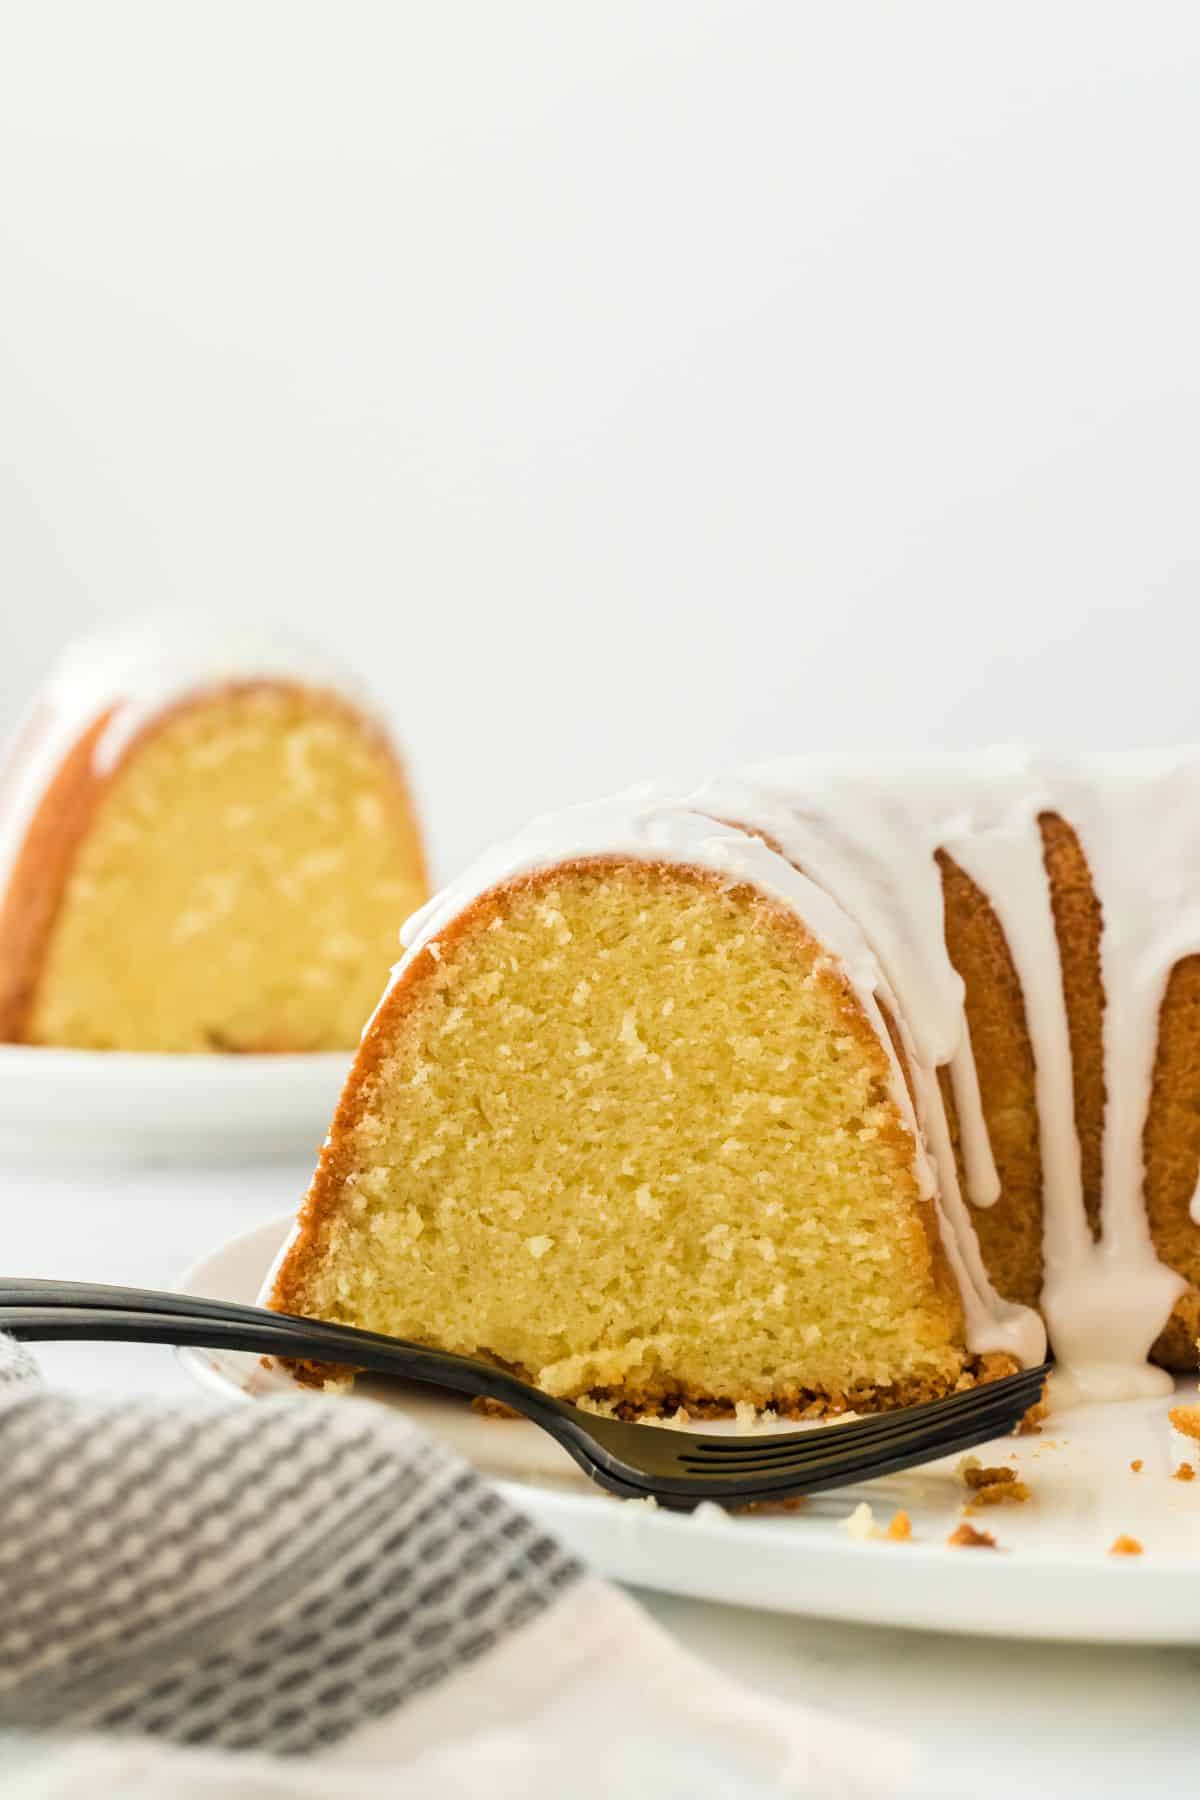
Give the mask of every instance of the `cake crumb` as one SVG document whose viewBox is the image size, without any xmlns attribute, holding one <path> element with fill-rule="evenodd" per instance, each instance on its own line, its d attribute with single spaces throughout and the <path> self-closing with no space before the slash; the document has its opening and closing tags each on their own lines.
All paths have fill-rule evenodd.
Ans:
<svg viewBox="0 0 1200 1800">
<path fill-rule="evenodd" d="M 984 1467 L 975 1456 L 963 1459 L 959 1466 L 959 1471 L 966 1486 L 974 1491 L 997 1485 L 1016 1482 L 1016 1470 L 1004 1466 Z"/>
<path fill-rule="evenodd" d="M 480 1395 L 474 1397 L 470 1403 L 470 1410 L 480 1416 L 496 1419 L 514 1420 L 522 1418 L 522 1415 L 502 1401 L 486 1396 Z"/>
<path fill-rule="evenodd" d="M 913 1533 L 910 1518 L 904 1510 L 898 1509 L 890 1520 L 886 1530 L 886 1538 L 891 1541 L 898 1542 L 904 1542 L 911 1541 Z"/>
<path fill-rule="evenodd" d="M 761 1410 L 751 1402 L 737 1401 L 734 1409 L 735 1423 L 739 1432 L 747 1432 L 760 1431 L 768 1428 L 776 1422 L 777 1416 L 773 1408 Z"/>
<path fill-rule="evenodd" d="M 1012 1435 L 1021 1436 L 1042 1435 L 1044 1422 L 1048 1415 L 1049 1411 L 1048 1382 L 1044 1382 L 1039 1398 L 1026 1412 Z"/>
<path fill-rule="evenodd" d="M 1173 1473 L 1173 1479 L 1182 1482 L 1189 1482 L 1195 1479 L 1196 1473 L 1194 1466 L 1186 1461 L 1182 1461 Z"/>
<path fill-rule="evenodd" d="M 965 1510 L 970 1513 L 980 1508 L 1004 1504 L 1024 1504 L 1032 1498 L 1028 1484 L 1019 1481 L 988 1483 L 973 1492 Z"/>
<path fill-rule="evenodd" d="M 1143 1546 L 1138 1540 L 1126 1534 L 1121 1534 L 1114 1541 L 1109 1550 L 1108 1554 L 1114 1556 L 1135 1556 L 1143 1554 Z"/>
<path fill-rule="evenodd" d="M 1168 1415 L 1171 1423 L 1178 1432 L 1200 1441 L 1200 1406 L 1190 1405 L 1171 1408 Z"/>
<path fill-rule="evenodd" d="M 1136 1473 L 1140 1473 L 1144 1467 L 1143 1459 L 1138 1458 L 1131 1461 L 1129 1466 L 1132 1472 Z"/>
<path fill-rule="evenodd" d="M 866 1541 L 880 1535 L 874 1519 L 873 1510 L 868 1503 L 862 1502 L 852 1512 L 840 1522 L 850 1537 L 858 1541 Z"/>
<path fill-rule="evenodd" d="M 703 1522 L 729 1524 L 733 1523 L 730 1511 L 710 1500 L 704 1500 L 695 1507 L 691 1514 L 692 1519 Z"/>
<path fill-rule="evenodd" d="M 1031 1497 L 1030 1486 L 1018 1479 L 1016 1469 L 1003 1465 L 984 1467 L 976 1457 L 969 1456 L 962 1459 L 957 1467 L 957 1472 L 970 1492 L 967 1510 L 1001 1504 L 1017 1504 L 1027 1502 Z"/>
<path fill-rule="evenodd" d="M 972 1547 L 997 1548 L 996 1540 L 993 1535 L 985 1531 L 976 1530 L 970 1523 L 964 1520 L 958 1526 L 949 1536 L 946 1541 L 948 1547 Z"/>
<path fill-rule="evenodd" d="M 693 1423 L 692 1416 L 686 1407 L 681 1405 L 673 1412 L 663 1412 L 654 1419 L 654 1424 L 660 1428 L 675 1430 L 689 1430 Z M 613 1407 L 612 1416 L 617 1416 L 616 1409 Z M 577 1400 L 574 1404 L 583 1405 L 582 1401 Z"/>
<path fill-rule="evenodd" d="M 740 1515 L 792 1514 L 805 1509 L 809 1503 L 806 1495 L 794 1495 L 783 1499 L 751 1501 L 735 1508 Z"/>
</svg>

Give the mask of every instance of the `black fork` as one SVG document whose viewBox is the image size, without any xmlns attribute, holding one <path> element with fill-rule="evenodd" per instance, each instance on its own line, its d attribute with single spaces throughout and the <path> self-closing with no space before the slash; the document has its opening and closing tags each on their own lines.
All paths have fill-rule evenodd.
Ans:
<svg viewBox="0 0 1200 1800">
<path fill-rule="evenodd" d="M 698 1433 L 625 1422 L 585 1411 L 486 1363 L 384 1335 L 255 1307 L 179 1294 L 83 1283 L 0 1278 L 0 1329 L 27 1340 L 137 1341 L 225 1349 L 331 1363 L 501 1401 L 549 1433 L 597 1484 L 624 1498 L 653 1498 L 666 1508 L 689 1511 L 705 1499 L 730 1507 L 791 1498 L 868 1480 L 966 1450 L 1012 1431 L 1042 1392 L 1049 1366 L 1045 1364 L 927 1403 L 822 1428 L 729 1435 Z"/>
</svg>

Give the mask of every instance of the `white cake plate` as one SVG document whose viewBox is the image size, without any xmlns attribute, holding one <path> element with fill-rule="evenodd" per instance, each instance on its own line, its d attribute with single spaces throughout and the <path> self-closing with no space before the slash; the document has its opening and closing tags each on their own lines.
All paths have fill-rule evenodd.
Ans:
<svg viewBox="0 0 1200 1800">
<path fill-rule="evenodd" d="M 965 1493 L 954 1459 L 812 1500 L 800 1513 L 778 1516 L 680 1515 L 610 1498 L 592 1487 L 551 1440 L 525 1422 L 480 1418 L 459 1398 L 365 1378 L 356 1390 L 370 1402 L 394 1407 L 459 1450 L 603 1573 L 622 1582 L 684 1595 L 830 1619 L 981 1635 L 1115 1643 L 1190 1644 L 1200 1642 L 1200 1483 L 1172 1479 L 1190 1447 L 1168 1424 L 1166 1399 L 1099 1405 L 1053 1413 L 1039 1436 L 999 1440 L 976 1453 L 984 1463 L 1013 1465 L 1033 1491 L 1029 1503 L 976 1512 L 971 1522 L 995 1534 L 998 1549 L 948 1549 L 945 1540 L 960 1520 Z M 194 1267 L 181 1284 L 190 1293 L 253 1302 L 291 1220 L 279 1220 L 230 1240 Z M 300 1392 L 283 1370 L 248 1354 L 187 1349 L 178 1353 L 199 1381 L 245 1398 Z M 912 1542 L 857 1541 L 843 1523 L 862 1500 L 882 1525 L 900 1508 L 912 1521 Z M 1142 1556 L 1112 1557 L 1107 1548 L 1123 1533 L 1142 1542 Z M 342 1397 L 312 1394 L 312 1404 L 351 1404 Z M 1196 1394 L 1191 1380 L 1179 1384 L 1185 1397 Z"/>
<path fill-rule="evenodd" d="M 315 1160 L 352 1059 L 349 1052 L 301 1055 L 164 1055 L 0 1045 L 0 1156 L 14 1161 L 111 1165 L 225 1163 L 283 1157 Z"/>
</svg>

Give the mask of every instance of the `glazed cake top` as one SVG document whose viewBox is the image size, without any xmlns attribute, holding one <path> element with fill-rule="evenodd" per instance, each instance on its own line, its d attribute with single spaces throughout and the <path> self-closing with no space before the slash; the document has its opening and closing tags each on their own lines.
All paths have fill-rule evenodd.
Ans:
<svg viewBox="0 0 1200 1800">
<path fill-rule="evenodd" d="M 1100 1398 L 1166 1390 L 1170 1380 L 1145 1359 L 1186 1282 L 1156 1256 L 1143 1202 L 1142 1137 L 1153 1080 L 1160 1011 L 1172 967 L 1200 947 L 1200 749 L 1070 756 L 998 748 L 978 753 L 912 757 L 808 756 L 770 763 L 695 787 L 660 782 L 600 803 L 540 818 L 506 844 L 490 851 L 411 920 L 402 936 L 408 952 L 393 978 L 477 895 L 523 873 L 583 857 L 618 856 L 696 866 L 755 886 L 792 910 L 828 946 L 886 1046 L 881 1004 L 897 1021 L 916 1090 L 915 1114 L 893 1053 L 893 1096 L 913 1131 L 916 1164 L 937 1204 L 944 1242 L 962 1292 L 971 1349 L 1011 1349 L 1028 1363 L 1041 1355 L 1040 1329 L 1025 1310 L 1001 1301 L 986 1278 L 968 1208 L 994 1204 L 999 1191 L 964 1009 L 964 987 L 946 949 L 943 892 L 935 851 L 944 849 L 987 896 L 1002 926 L 1019 977 L 1035 1064 L 1043 1193 L 1044 1306 L 1059 1360 L 1079 1387 Z M 1102 909 L 1105 1107 L 1100 1237 L 1093 1240 L 1085 1208 L 1066 1000 L 1039 820 L 1049 813 L 1066 820 L 1079 838 Z M 962 1194 L 937 1070 L 949 1070 L 962 1136 L 968 1193 Z"/>
</svg>

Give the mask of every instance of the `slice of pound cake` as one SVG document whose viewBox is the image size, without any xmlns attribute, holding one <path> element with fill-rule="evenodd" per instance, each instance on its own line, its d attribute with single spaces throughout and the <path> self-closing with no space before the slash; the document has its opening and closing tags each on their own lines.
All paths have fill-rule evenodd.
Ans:
<svg viewBox="0 0 1200 1800">
<path fill-rule="evenodd" d="M 421 843 L 401 764 L 381 724 L 324 656 L 275 634 L 175 616 L 141 622 L 71 648 L 32 703 L 7 755 L 0 786 L 0 1038 L 29 1044 L 143 1051 L 318 1051 L 353 1047 L 394 954 L 397 922 L 427 894 Z"/>
<path fill-rule="evenodd" d="M 843 908 L 759 836 L 647 793 L 548 819 L 486 859 L 409 923 L 406 954 L 368 1029 L 297 1226 L 268 1287 L 271 1304 L 492 1359 L 557 1395 L 610 1402 L 625 1410 L 868 1407 L 920 1401 L 1041 1357 L 1045 1339 L 1036 1313 L 1000 1298 L 989 1283 L 963 1199 L 939 1180 L 917 1122 L 924 1093 L 902 1020 L 873 951 Z"/>
</svg>

